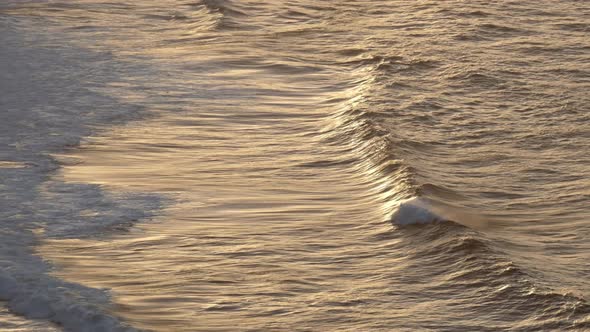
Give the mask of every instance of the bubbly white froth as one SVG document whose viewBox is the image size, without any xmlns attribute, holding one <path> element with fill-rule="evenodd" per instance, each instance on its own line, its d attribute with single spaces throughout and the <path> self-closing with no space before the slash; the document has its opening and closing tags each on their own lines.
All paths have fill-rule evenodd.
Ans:
<svg viewBox="0 0 590 332">
<path fill-rule="evenodd" d="M 431 205 L 424 200 L 418 197 L 415 197 L 401 202 L 397 210 L 392 215 L 391 219 L 394 224 L 400 225 L 423 224 L 433 223 L 443 221 L 444 219 L 433 211 Z"/>
</svg>

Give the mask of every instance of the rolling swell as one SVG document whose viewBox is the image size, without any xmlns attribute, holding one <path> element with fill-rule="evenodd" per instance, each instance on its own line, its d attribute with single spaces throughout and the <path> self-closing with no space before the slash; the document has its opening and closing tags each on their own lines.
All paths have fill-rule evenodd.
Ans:
<svg viewBox="0 0 590 332">
<path fill-rule="evenodd" d="M 519 331 L 535 331 L 541 329 L 583 330 L 589 326 L 590 306 L 585 298 L 578 294 L 565 292 L 541 285 L 538 274 L 527 270 L 510 260 L 511 254 L 502 249 L 501 243 L 490 236 L 451 221 L 432 224 L 415 224 L 396 229 L 404 240 L 399 244 L 408 254 L 408 258 L 416 272 L 411 274 L 412 282 L 422 284 L 420 292 L 442 295 L 443 299 L 447 293 L 452 299 L 453 294 L 462 293 L 465 297 L 459 306 L 464 310 L 484 310 L 493 322 L 496 315 L 501 314 L 502 319 L 497 321 L 490 330 L 501 328 L 513 328 Z M 501 322 L 510 319 L 520 322 L 515 326 Z"/>
<path fill-rule="evenodd" d="M 427 184 L 423 186 L 420 182 L 420 169 L 403 157 L 409 154 L 415 155 L 422 154 L 428 157 L 429 143 L 402 136 L 408 128 L 398 131 L 383 125 L 383 119 L 390 116 L 391 109 L 385 108 L 375 98 L 381 90 L 388 88 L 381 78 L 401 72 L 408 72 L 412 74 L 418 71 L 436 68 L 436 61 L 430 60 L 406 59 L 401 56 L 366 55 L 360 51 L 354 58 L 341 64 L 352 68 L 353 72 L 359 73 L 363 76 L 352 81 L 350 97 L 338 106 L 339 110 L 330 117 L 322 135 L 326 143 L 343 146 L 357 158 L 355 168 L 360 172 L 370 177 L 372 182 L 380 189 L 381 203 L 388 206 L 388 214 L 391 215 L 404 206 L 411 206 L 407 203 L 411 198 L 419 202 L 418 196 L 426 195 L 426 199 L 433 194 L 447 192 L 441 197 L 429 197 L 435 200 L 458 197 L 461 195 L 448 189 L 442 190 L 427 190 L 438 186 Z M 401 222 L 403 223 L 445 221 L 445 217 L 433 215 L 427 220 Z M 435 107 L 429 104 L 423 107 Z"/>
<path fill-rule="evenodd" d="M 394 139 L 394 135 L 374 121 L 375 117 L 368 112 L 347 110 L 338 115 L 341 125 L 327 141 L 331 143 L 348 144 L 351 152 L 357 155 L 356 169 L 371 177 L 374 183 L 381 184 L 382 204 L 387 204 L 391 200 L 398 201 L 390 207 L 391 222 L 397 226 L 396 230 L 406 243 L 399 246 L 409 253 L 407 259 L 415 263 L 414 267 L 429 286 L 422 291 L 439 293 L 468 292 L 477 306 L 505 307 L 503 314 L 516 318 L 527 317 L 517 330 L 534 331 L 538 329 L 580 329 L 588 327 L 587 316 L 590 312 L 590 307 L 584 297 L 568 293 L 563 293 L 541 285 L 535 279 L 540 276 L 529 273 L 510 259 L 510 254 L 501 250 L 492 233 L 479 232 L 474 229 L 487 229 L 490 221 L 474 212 L 465 209 L 460 202 L 468 198 L 455 191 L 429 183 L 419 184 L 417 169 L 398 157 L 405 148 L 411 147 L 411 153 L 420 153 L 420 143 L 408 142 Z"/>
<path fill-rule="evenodd" d="M 370 195 L 376 207 L 383 210 L 384 221 L 394 223 L 393 234 L 400 242 L 395 248 L 409 265 L 403 274 L 393 276 L 407 285 L 418 284 L 416 294 L 431 294 L 433 298 L 443 298 L 439 307 L 446 308 L 445 300 L 457 300 L 456 307 L 448 309 L 465 321 L 486 319 L 493 327 L 489 330 L 508 329 L 531 331 L 542 329 L 582 329 L 588 326 L 588 305 L 583 295 L 570 293 L 545 280 L 544 275 L 522 264 L 518 252 L 507 250 L 513 240 L 507 240 L 493 228 L 501 215 L 496 211 L 527 196 L 509 184 L 500 189 L 481 179 L 495 173 L 510 173 L 513 169 L 490 170 L 490 165 L 504 165 L 512 152 L 493 154 L 488 147 L 498 142 L 506 146 L 514 140 L 516 130 L 526 130 L 527 127 L 495 126 L 499 118 L 508 123 L 520 120 L 517 116 L 500 111 L 508 107 L 504 100 L 512 98 L 518 103 L 530 104 L 528 94 L 535 91 L 535 85 L 522 79 L 531 73 L 503 58 L 499 60 L 482 57 L 479 47 L 462 43 L 496 42 L 509 49 L 514 40 L 516 49 L 527 51 L 528 43 L 518 38 L 539 34 L 528 27 L 517 27 L 504 23 L 493 24 L 482 22 L 498 14 L 492 10 L 466 9 L 465 18 L 476 21 L 471 30 L 449 31 L 442 25 L 435 27 L 448 33 L 443 37 L 428 29 L 429 24 L 413 23 L 422 17 L 410 17 L 395 28 L 416 38 L 368 38 L 338 43 L 328 51 L 330 62 L 300 55 L 298 60 L 308 62 L 309 66 L 351 73 L 347 81 L 334 89 L 336 97 L 324 102 L 331 110 L 319 134 L 324 143 L 343 152 L 340 159 L 300 163 L 304 167 L 349 167 L 372 188 Z M 303 20 L 302 25 L 279 31 L 276 36 L 289 40 L 294 37 L 309 38 L 312 46 L 315 38 L 326 38 L 331 31 Z M 537 107 L 529 107 L 526 112 L 542 118 L 550 112 L 537 103 Z M 375 27 L 377 23 L 365 23 L 362 14 L 355 18 L 356 27 Z M 346 7 L 330 13 L 330 20 L 346 16 Z M 448 12 L 437 11 L 443 22 Z M 445 329 L 440 325 L 425 323 L 435 329 Z M 543 135 L 533 134 L 530 139 L 542 139 Z M 551 99 L 550 95 L 542 94 L 535 97 Z M 322 16 L 316 12 L 307 18 Z M 537 145 L 547 148 L 546 141 Z M 518 105 L 514 112 L 524 111 Z M 466 47 L 469 57 L 462 54 Z"/>
<path fill-rule="evenodd" d="M 339 111 L 333 114 L 322 133 L 326 143 L 345 146 L 347 152 L 355 156 L 353 166 L 359 172 L 369 177 L 376 188 L 376 201 L 385 206 L 398 233 L 403 240 L 400 249 L 409 253 L 407 258 L 418 272 L 412 275 L 428 285 L 422 291 L 428 293 L 466 293 L 473 303 L 463 303 L 464 307 L 502 308 L 502 316 L 522 319 L 515 329 L 521 331 L 534 331 L 540 329 L 583 329 L 589 326 L 590 306 L 582 295 L 559 291 L 542 281 L 542 275 L 528 270 L 511 260 L 512 253 L 502 249 L 505 240 L 495 239 L 493 227 L 500 222 L 477 212 L 475 202 L 470 202 L 470 195 L 447 187 L 447 183 L 433 184 L 431 175 L 423 178 L 420 162 L 424 161 L 429 164 L 438 157 L 437 144 L 427 138 L 418 140 L 402 136 L 412 128 L 397 129 L 387 125 L 391 117 L 408 118 L 412 121 L 436 124 L 437 119 L 431 115 L 433 110 L 444 110 L 438 102 L 415 102 L 412 110 L 405 108 L 405 115 L 392 106 L 383 107 L 378 98 L 382 91 L 401 85 L 391 85 L 388 78 L 392 75 L 436 70 L 441 63 L 435 60 L 407 60 L 400 56 L 366 56 L 361 49 L 350 54 L 358 58 L 342 63 L 364 76 L 353 81 L 352 97 L 341 104 Z M 441 71 L 441 76 L 449 81 L 451 85 L 478 85 L 483 88 L 503 89 L 507 83 L 476 70 L 460 71 L 448 76 L 447 71 Z M 502 193 L 502 197 L 519 199 L 518 194 Z M 510 327 L 499 322 L 497 327 L 506 328 Z M 417 105 L 426 112 L 415 112 Z M 489 25 L 489 29 L 503 29 Z"/>
</svg>

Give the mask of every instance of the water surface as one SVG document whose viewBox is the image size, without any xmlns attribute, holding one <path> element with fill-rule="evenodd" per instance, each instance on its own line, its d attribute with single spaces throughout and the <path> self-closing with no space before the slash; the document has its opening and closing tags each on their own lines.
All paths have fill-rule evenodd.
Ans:
<svg viewBox="0 0 590 332">
<path fill-rule="evenodd" d="M 590 328 L 589 276 L 590 196 L 590 96 L 590 5 L 580 1 L 471 1 L 176 1 L 106 2 L 89 0 L 72 2 L 12 1 L 0 6 L 2 99 L 0 160 L 2 223 L 0 294 L 10 311 L 0 311 L 1 323 L 16 331 L 21 318 L 27 331 L 62 329 L 69 331 L 467 331 L 583 331 Z"/>
</svg>

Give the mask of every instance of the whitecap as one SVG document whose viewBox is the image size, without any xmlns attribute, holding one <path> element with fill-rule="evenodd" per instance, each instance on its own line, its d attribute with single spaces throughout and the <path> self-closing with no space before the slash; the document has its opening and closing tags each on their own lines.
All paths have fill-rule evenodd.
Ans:
<svg viewBox="0 0 590 332">
<path fill-rule="evenodd" d="M 396 211 L 392 214 L 391 221 L 395 224 L 400 225 L 423 224 L 433 223 L 445 221 L 447 219 L 433 211 L 436 209 L 428 201 L 419 197 L 414 197 L 406 200 L 401 201 Z"/>
</svg>

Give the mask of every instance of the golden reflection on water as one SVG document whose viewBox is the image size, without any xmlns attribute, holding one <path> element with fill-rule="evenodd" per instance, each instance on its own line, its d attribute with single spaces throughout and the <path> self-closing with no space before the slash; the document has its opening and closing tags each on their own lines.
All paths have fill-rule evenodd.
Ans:
<svg viewBox="0 0 590 332">
<path fill-rule="evenodd" d="M 442 321 L 457 320 L 472 328 L 497 319 L 481 316 L 516 307 L 496 328 L 509 328 L 526 313 L 536 312 L 526 305 L 542 297 L 542 311 L 567 314 L 573 300 L 555 293 L 543 294 L 520 268 L 509 269 L 520 253 L 495 234 L 499 249 L 478 230 L 450 223 L 426 228 L 397 229 L 388 222 L 391 213 L 403 199 L 432 190 L 449 200 L 484 202 L 508 216 L 521 216 L 520 221 L 537 221 L 536 215 L 559 215 L 559 209 L 541 206 L 542 190 L 520 193 L 512 172 L 527 175 L 533 172 L 515 159 L 524 157 L 540 169 L 556 160 L 553 152 L 521 151 L 507 144 L 517 139 L 534 141 L 548 122 L 519 104 L 552 116 L 559 90 L 583 101 L 581 83 L 565 91 L 529 66 L 515 63 L 515 52 L 537 64 L 546 50 L 529 44 L 531 31 L 539 14 L 523 13 L 533 20 L 520 23 L 520 15 L 501 15 L 497 26 L 486 21 L 505 10 L 503 5 L 429 2 L 246 2 L 206 1 L 194 6 L 174 1 L 175 9 L 158 17 L 162 4 L 146 0 L 125 10 L 103 11 L 100 3 L 95 12 L 74 7 L 51 19 L 62 22 L 77 16 L 93 28 L 75 29 L 79 43 L 123 61 L 116 82 L 97 83 L 93 90 L 141 108 L 148 118 L 103 130 L 60 158 L 66 161 L 57 176 L 68 182 L 94 183 L 108 192 L 156 193 L 167 199 L 152 221 L 140 220 L 128 228 L 120 227 L 98 239 L 49 239 L 39 249 L 40 254 L 56 264 L 55 275 L 94 287 L 112 289 L 116 312 L 137 326 L 162 331 L 226 330 L 236 326 L 261 330 L 317 330 L 386 329 L 402 321 L 414 327 L 422 326 L 424 312 L 431 313 L 435 329 Z M 564 47 L 574 57 L 583 38 L 575 28 Z M 564 69 L 548 55 L 546 66 L 556 72 Z M 543 241 L 530 238 L 521 242 L 532 248 Z M 553 189 L 544 182 L 526 181 L 527 185 Z M 505 232 L 507 239 L 519 239 L 514 227 Z M 490 156 L 490 145 L 506 153 Z M 467 213 L 456 213 L 459 219 L 476 219 Z M 561 262 L 570 267 L 582 257 Z M 518 324 L 536 324 L 536 316 Z M 560 165 L 567 174 L 579 172 Z M 523 198 L 532 198 L 518 210 Z M 510 28 L 522 23 L 529 28 Z M 572 268 L 570 277 L 581 272 Z"/>
<path fill-rule="evenodd" d="M 24 168 L 29 166 L 27 164 L 22 162 L 6 161 L 1 161 L 0 159 L 0 168 Z"/>
<path fill-rule="evenodd" d="M 229 116 L 214 114 L 211 120 L 200 114 L 193 119 L 190 114 L 161 116 L 148 121 L 116 128 L 103 136 L 89 139 L 80 150 L 69 154 L 82 162 L 62 168 L 61 175 L 67 181 L 99 184 L 107 190 L 154 192 L 160 193 L 173 200 L 153 221 L 140 224 L 125 234 L 109 236 L 108 240 L 49 240 L 39 251 L 58 266 L 57 275 L 95 287 L 107 287 L 114 291 L 117 312 L 139 326 L 164 331 L 170 328 L 191 331 L 197 326 L 211 328 L 239 322 L 247 317 L 252 325 L 265 324 L 264 314 L 289 310 L 302 311 L 316 301 L 326 299 L 354 288 L 354 278 L 345 282 L 336 275 L 344 272 L 335 266 L 330 266 L 331 256 L 356 255 L 356 249 L 342 241 L 342 236 L 358 238 L 359 246 L 367 235 L 376 232 L 389 211 L 380 208 L 373 192 L 385 192 L 384 184 L 376 186 L 357 169 L 337 164 L 355 157 L 345 148 L 339 151 L 323 143 L 323 137 L 305 134 L 317 120 L 314 114 L 265 123 L 253 122 L 230 112 Z M 336 167 L 314 166 L 319 155 L 323 159 L 333 159 Z M 231 131 L 224 130 L 222 121 L 231 123 Z M 361 165 L 368 173 L 371 166 Z M 259 321 L 250 317 L 260 315 Z M 358 232 L 363 227 L 369 232 Z M 271 106 L 276 111 L 279 104 Z"/>
</svg>

